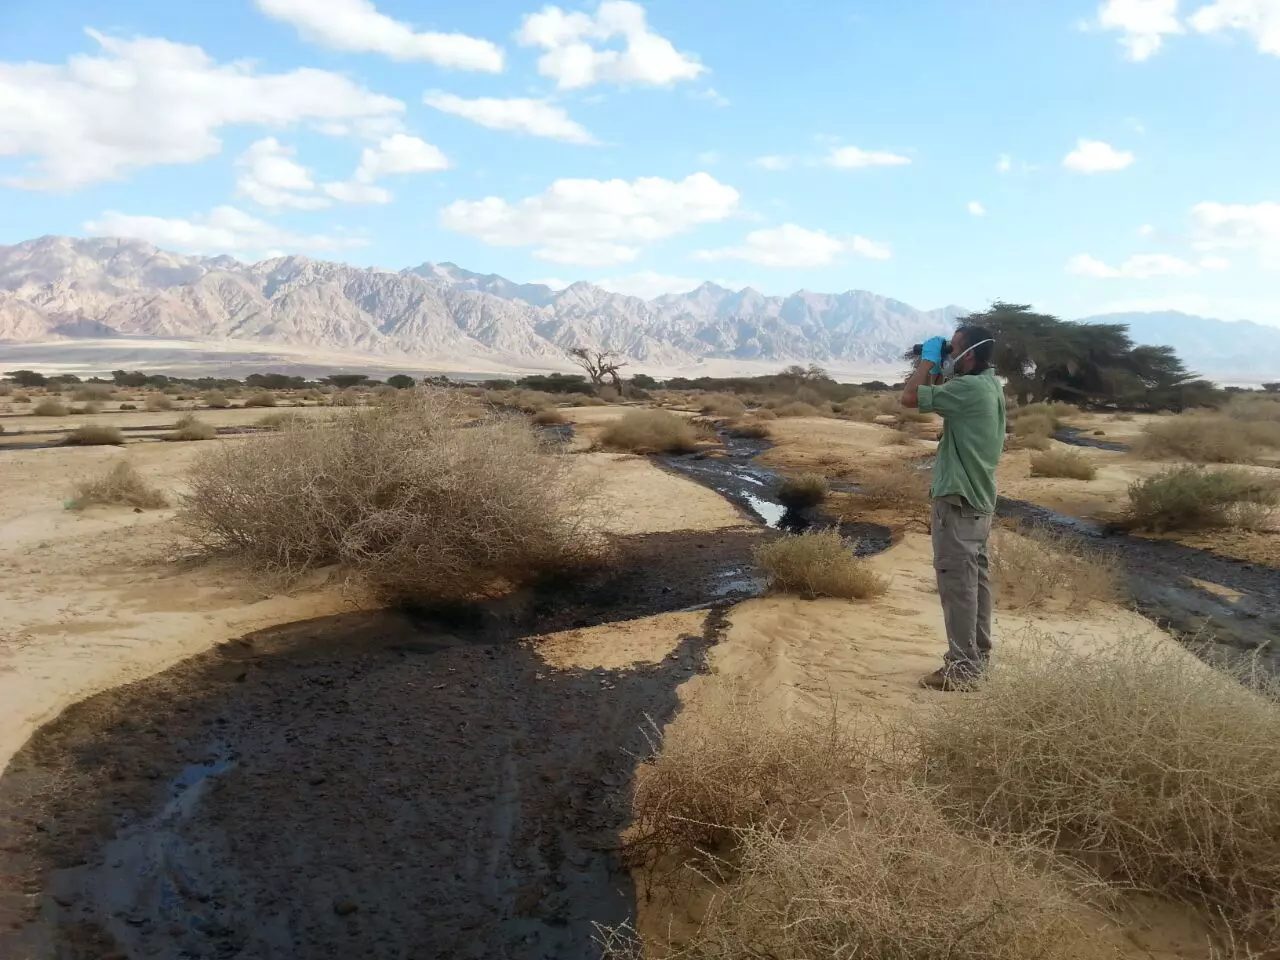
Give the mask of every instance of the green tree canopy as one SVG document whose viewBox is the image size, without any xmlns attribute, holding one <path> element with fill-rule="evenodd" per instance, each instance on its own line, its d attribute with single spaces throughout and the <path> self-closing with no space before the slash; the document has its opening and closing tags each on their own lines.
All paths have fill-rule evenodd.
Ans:
<svg viewBox="0 0 1280 960">
<path fill-rule="evenodd" d="M 409 375 L 397 374 L 387 378 L 386 384 L 397 389 L 412 389 L 416 384 L 415 379 Z"/>
<path fill-rule="evenodd" d="M 980 325 L 992 331 L 996 341 L 993 362 L 996 372 L 1006 379 L 1010 393 L 1023 403 L 1053 401 L 1134 409 L 1182 409 L 1215 403 L 1223 396 L 1214 385 L 1188 371 L 1170 346 L 1134 346 L 1125 324 L 1067 322 L 1051 315 L 1034 312 L 1029 305 L 997 302 L 988 310 L 958 319 L 957 325 Z"/>
</svg>

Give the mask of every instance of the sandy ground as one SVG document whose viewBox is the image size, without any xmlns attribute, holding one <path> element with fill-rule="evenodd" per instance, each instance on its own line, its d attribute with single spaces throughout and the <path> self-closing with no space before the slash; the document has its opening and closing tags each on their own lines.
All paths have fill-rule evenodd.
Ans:
<svg viewBox="0 0 1280 960">
<path fill-rule="evenodd" d="M 696 723 L 698 691 L 709 678 L 745 683 L 778 709 L 825 710 L 831 700 L 874 716 L 896 715 L 929 702 L 916 680 L 936 666 L 945 647 L 927 537 L 910 531 L 871 563 L 890 579 L 888 594 L 865 604 L 764 596 L 721 611 L 681 609 L 708 572 L 745 553 L 758 532 L 722 497 L 637 457 L 579 453 L 574 462 L 596 478 L 608 529 L 642 540 L 644 586 L 609 584 L 535 606 L 526 620 L 496 609 L 475 630 L 363 610 L 357 597 L 320 578 L 289 591 L 234 571 L 177 563 L 171 512 L 66 511 L 62 503 L 70 482 L 126 455 L 155 483 L 172 491 L 200 445 L 139 442 L 120 450 L 97 448 L 0 452 L 1 605 L 0 651 L 0 769 L 38 726 L 63 713 L 33 739 L 0 785 L 0 807 L 49 810 L 36 842 L 22 836 L 10 874 L 26 884 L 2 903 L 30 919 L 37 903 L 72 936 L 70 957 L 96 960 L 121 943 L 129 956 L 212 955 L 330 957 L 336 944 L 353 956 L 403 957 L 416 947 L 440 955 L 529 957 L 584 955 L 592 919 L 616 922 L 630 910 L 629 882 L 612 857 L 628 812 L 619 806 L 649 724 Z M 810 468 L 838 477 L 876 459 L 931 455 L 932 443 L 888 446 L 884 427 L 825 419 L 772 421 L 777 446 L 761 459 L 779 469 Z M 1159 634 L 1149 621 L 1120 606 L 1098 606 L 1065 613 L 997 614 L 997 653 L 1038 634 L 1083 644 Z M 1089 450 L 1103 468 L 1086 489 L 1027 477 L 1026 453 L 1010 454 L 1001 470 L 1004 493 L 1092 515 L 1105 511 L 1143 466 L 1118 454 Z M 1133 904 L 1134 918 L 1120 936 L 1127 956 L 1202 960 L 1206 954 L 1194 923 Z M 7 957 L 45 956 L 49 925 L 27 923 Z M 592 406 L 564 411 L 586 437 L 624 410 Z M 220 426 L 252 423 L 264 410 L 200 414 Z M 2 851 L 18 828 L 0 817 Z M 155 424 L 157 414 L 111 414 L 89 419 L 127 417 Z M 53 876 L 56 897 L 39 897 L 45 876 Z M 642 906 L 641 928 L 664 922 Z M 666 595 L 666 613 L 641 612 Z"/>
<path fill-rule="evenodd" d="M 182 471 L 205 443 L 131 443 L 123 449 L 100 447 L 0 452 L 0 545 L 0 606 L 6 613 L 0 628 L 0 771 L 33 730 L 72 703 L 101 689 L 147 676 L 212 645 L 263 627 L 362 606 L 361 598 L 335 585 L 309 581 L 294 590 L 219 566 L 172 563 L 185 550 L 175 532 L 172 509 L 135 513 L 129 508 L 97 507 L 79 513 L 64 508 L 73 485 L 126 457 L 153 484 L 172 493 L 179 487 Z M 574 465 L 597 480 L 604 529 L 619 534 L 730 527 L 744 524 L 743 515 L 713 493 L 669 475 L 641 458 L 593 454 L 574 458 Z M 229 423 L 261 411 L 222 411 L 210 422 Z M 208 443 L 253 442 L 248 437 Z"/>
</svg>

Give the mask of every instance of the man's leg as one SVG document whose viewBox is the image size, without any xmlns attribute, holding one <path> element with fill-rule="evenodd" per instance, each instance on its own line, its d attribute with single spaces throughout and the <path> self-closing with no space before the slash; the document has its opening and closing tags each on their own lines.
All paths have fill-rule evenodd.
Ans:
<svg viewBox="0 0 1280 960">
<path fill-rule="evenodd" d="M 989 575 L 989 557 L 988 542 L 984 539 L 977 555 L 977 611 L 975 635 L 975 645 L 984 668 L 988 665 L 992 649 L 992 596 Z"/>
<path fill-rule="evenodd" d="M 964 517 L 965 509 L 956 504 L 937 499 L 934 504 L 932 533 L 935 569 L 948 641 L 948 649 L 945 660 L 947 670 L 958 675 L 968 675 L 980 673 L 984 665 L 977 643 L 977 627 L 979 616 L 979 582 L 978 541 L 974 540 L 973 517 Z"/>
</svg>

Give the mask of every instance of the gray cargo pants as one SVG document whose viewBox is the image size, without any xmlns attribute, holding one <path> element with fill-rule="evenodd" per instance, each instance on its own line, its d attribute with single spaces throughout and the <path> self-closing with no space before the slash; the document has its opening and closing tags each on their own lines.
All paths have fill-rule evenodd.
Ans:
<svg viewBox="0 0 1280 960">
<path fill-rule="evenodd" d="M 992 605 L 989 577 L 988 541 L 993 516 L 976 511 L 962 496 L 948 496 L 934 499 L 932 513 L 932 540 L 935 568 L 948 641 L 948 651 L 945 658 L 947 668 L 961 674 L 977 674 L 985 669 L 991 652 L 991 627 Z"/>
</svg>

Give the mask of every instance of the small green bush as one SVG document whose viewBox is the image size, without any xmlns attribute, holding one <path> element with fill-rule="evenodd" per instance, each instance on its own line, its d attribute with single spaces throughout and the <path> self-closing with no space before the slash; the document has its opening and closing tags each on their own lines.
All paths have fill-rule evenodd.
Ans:
<svg viewBox="0 0 1280 960">
<path fill-rule="evenodd" d="M 137 405 L 133 403 L 128 402 L 124 402 L 119 405 L 119 411 L 133 411 L 137 410 Z"/>
<path fill-rule="evenodd" d="M 1209 470 L 1201 466 L 1187 465 L 1172 468 L 1134 482 L 1128 487 L 1129 503 L 1126 521 L 1131 528 L 1157 532 L 1222 527 L 1242 524 L 1257 525 L 1280 505 L 1280 491 L 1275 483 L 1238 468 Z"/>
</svg>

